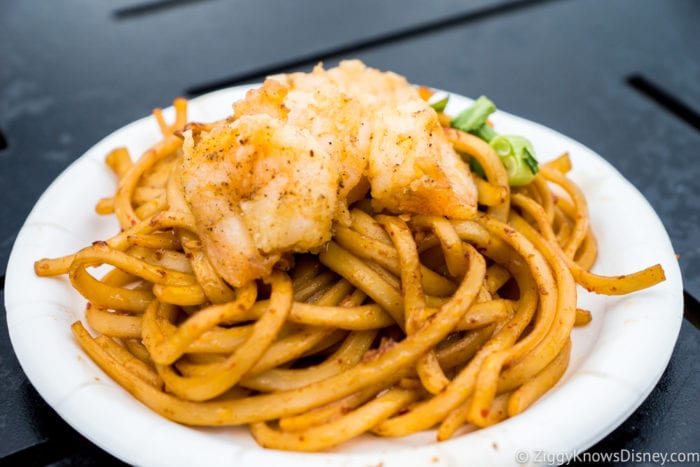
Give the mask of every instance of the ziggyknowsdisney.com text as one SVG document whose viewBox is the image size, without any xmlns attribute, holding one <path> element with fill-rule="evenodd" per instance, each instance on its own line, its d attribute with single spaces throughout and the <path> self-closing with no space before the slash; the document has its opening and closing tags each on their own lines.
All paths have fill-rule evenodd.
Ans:
<svg viewBox="0 0 700 467">
<path fill-rule="evenodd" d="M 598 452 L 594 451 L 578 452 L 552 452 L 544 450 L 519 450 L 515 455 L 515 460 L 521 464 L 531 463 L 536 464 L 557 465 L 566 464 L 573 461 L 592 463 L 643 463 L 662 466 L 670 464 L 683 463 L 700 463 L 700 452 L 660 452 L 638 451 L 627 449 L 622 449 L 614 452 Z"/>
</svg>

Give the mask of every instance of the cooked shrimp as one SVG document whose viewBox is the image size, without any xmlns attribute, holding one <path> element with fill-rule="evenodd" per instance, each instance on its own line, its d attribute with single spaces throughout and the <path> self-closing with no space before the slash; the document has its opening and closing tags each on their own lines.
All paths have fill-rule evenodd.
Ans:
<svg viewBox="0 0 700 467">
<path fill-rule="evenodd" d="M 379 210 L 440 215 L 457 218 L 472 218 L 476 211 L 476 191 L 467 167 L 458 157 L 444 135 L 435 112 L 403 77 L 369 68 L 358 61 L 346 61 L 327 72 L 319 65 L 310 73 L 296 73 L 272 76 L 259 88 L 248 92 L 246 98 L 234 104 L 234 116 L 199 135 L 187 133 L 184 149 L 183 178 L 186 197 L 198 223 L 203 244 L 215 268 L 227 281 L 236 286 L 266 275 L 288 253 L 317 250 L 331 238 L 333 222 L 349 223 L 348 207 L 371 191 L 374 207 Z"/>
<path fill-rule="evenodd" d="M 202 133 L 195 139 L 190 132 L 185 133 L 184 156 L 181 176 L 185 195 L 197 222 L 198 232 L 210 260 L 222 277 L 234 286 L 240 286 L 251 280 L 269 275 L 273 267 L 285 253 L 310 251 L 330 240 L 333 217 L 336 210 L 338 178 L 337 166 L 327 152 L 307 130 L 290 125 L 267 115 L 249 115 Z"/>
<path fill-rule="evenodd" d="M 435 111 L 421 101 L 414 100 L 394 107 L 384 107 L 376 116 L 373 122 L 373 138 L 370 150 L 369 170 L 368 170 L 373 206 L 378 210 L 386 209 L 398 213 L 404 212 L 439 215 L 454 218 L 470 218 L 476 214 L 477 193 L 466 164 L 461 161 L 446 138 Z"/>
<path fill-rule="evenodd" d="M 356 96 L 349 95 L 341 86 L 329 79 L 328 73 L 317 66 L 312 73 L 296 73 L 285 75 L 277 75 L 267 79 L 261 88 L 249 91 L 245 99 L 234 104 L 234 114 L 236 118 L 246 115 L 263 113 L 284 120 L 289 124 L 308 129 L 330 153 L 339 166 L 340 177 L 338 195 L 341 202 L 341 209 L 346 205 L 345 201 L 350 197 L 349 202 L 363 197 L 369 186 L 362 180 L 366 170 L 370 132 L 365 116 L 369 113 Z"/>
<path fill-rule="evenodd" d="M 342 61 L 339 66 L 326 71 L 319 65 L 310 73 L 296 73 L 275 75 L 265 80 L 261 88 L 249 91 L 245 99 L 233 105 L 235 116 L 263 113 L 282 119 L 291 124 L 306 128 L 329 150 L 340 165 L 341 175 L 339 193 L 341 201 L 350 196 L 349 203 L 363 197 L 369 187 L 365 179 L 372 129 L 369 122 L 377 110 L 385 106 L 393 106 L 409 100 L 421 100 L 416 89 L 402 77 L 394 73 L 381 71 L 367 67 L 358 60 Z"/>
<path fill-rule="evenodd" d="M 349 60 L 340 62 L 338 67 L 330 69 L 325 72 L 331 82 L 340 88 L 345 93 L 359 99 L 364 107 L 370 108 L 374 105 L 396 105 L 410 100 L 421 99 L 418 90 L 407 81 L 404 77 L 392 72 L 384 72 L 368 67 L 358 60 Z"/>
</svg>

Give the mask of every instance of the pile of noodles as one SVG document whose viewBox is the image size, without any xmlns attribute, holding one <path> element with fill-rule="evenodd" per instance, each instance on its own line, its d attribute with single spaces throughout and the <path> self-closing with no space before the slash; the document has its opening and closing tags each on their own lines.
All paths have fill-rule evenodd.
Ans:
<svg viewBox="0 0 700 467">
<path fill-rule="evenodd" d="M 366 432 L 393 438 L 436 427 L 438 440 L 448 439 L 464 427 L 485 427 L 523 412 L 558 381 L 568 366 L 571 328 L 590 321 L 590 313 L 577 308 L 576 284 L 601 294 L 626 294 L 663 281 L 663 270 L 657 265 L 626 276 L 602 277 L 589 272 L 598 254 L 583 193 L 567 176 L 571 164 L 566 154 L 542 166 L 533 181 L 524 187 L 511 188 L 503 165 L 489 145 L 472 134 L 445 127 L 449 139 L 467 164 L 472 158 L 483 168 L 484 176 L 473 175 L 479 194 L 479 216 L 457 221 L 435 216 L 374 212 L 366 199 L 351 206 L 351 224 L 335 227 L 332 240 L 317 254 L 296 254 L 290 269 L 275 269 L 270 276 L 234 289 L 210 265 L 177 179 L 182 143 L 180 132 L 187 122 L 186 100 L 175 101 L 176 119 L 172 125 L 166 124 L 160 111 L 154 112 L 164 137 L 135 161 L 123 147 L 108 154 L 107 163 L 119 180 L 114 196 L 98 202 L 98 213 L 117 216 L 122 231 L 66 257 L 37 260 L 34 270 L 43 277 L 67 274 L 74 288 L 88 300 L 85 317 L 92 334 L 78 321 L 73 326 L 74 335 L 87 354 L 123 388 L 158 414 L 180 423 L 195 426 L 249 425 L 254 438 L 264 447 L 304 451 L 324 450 Z M 90 268 L 108 264 L 111 270 L 97 279 Z"/>
</svg>

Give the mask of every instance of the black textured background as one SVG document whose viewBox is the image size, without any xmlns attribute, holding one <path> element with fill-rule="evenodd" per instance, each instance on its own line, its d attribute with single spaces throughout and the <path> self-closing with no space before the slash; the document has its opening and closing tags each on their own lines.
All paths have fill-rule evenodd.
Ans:
<svg viewBox="0 0 700 467">
<path fill-rule="evenodd" d="M 24 2 L 0 0 L 0 182 L 5 200 L 0 205 L 0 271 L 4 271 L 14 238 L 39 195 L 64 168 L 100 139 L 125 124 L 146 115 L 156 106 L 167 106 L 177 95 L 192 96 L 224 86 L 259 80 L 269 73 L 309 68 L 321 60 L 331 65 L 343 58 L 360 58 L 370 65 L 404 74 L 414 83 L 423 83 L 469 96 L 487 95 L 505 110 L 549 126 L 585 144 L 608 160 L 646 196 L 665 224 L 677 252 L 684 279 L 686 316 L 671 362 L 656 388 L 633 416 L 591 450 L 603 452 L 627 450 L 666 452 L 698 450 L 700 435 L 697 395 L 700 390 L 699 345 L 700 297 L 700 181 L 700 2 L 689 0 L 519 0 L 354 1 L 216 0 L 109 1 L 72 0 Z M 0 327 L 0 462 L 9 465 L 111 465 L 119 462 L 88 442 L 62 421 L 38 396 L 20 369 L 9 342 L 3 310 Z"/>
</svg>

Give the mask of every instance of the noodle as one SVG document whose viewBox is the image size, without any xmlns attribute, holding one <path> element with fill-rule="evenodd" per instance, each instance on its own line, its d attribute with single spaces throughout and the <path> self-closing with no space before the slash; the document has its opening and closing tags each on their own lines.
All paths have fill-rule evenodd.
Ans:
<svg viewBox="0 0 700 467">
<path fill-rule="evenodd" d="M 331 448 L 364 433 L 397 437 L 436 427 L 438 440 L 449 439 L 464 426 L 486 427 L 524 411 L 562 378 L 569 361 L 572 327 L 589 322 L 592 314 L 577 307 L 576 284 L 602 294 L 632 293 L 665 280 L 659 264 L 625 276 L 605 277 L 589 272 L 598 253 L 582 191 L 566 176 L 572 165 L 567 154 L 545 165 L 528 186 L 509 187 L 507 173 L 493 149 L 480 138 L 453 128 L 444 128 L 449 141 L 465 160 L 476 159 L 486 176 L 473 175 L 481 211 L 469 220 L 433 215 L 377 212 L 366 198 L 348 206 L 347 223 L 335 225 L 332 239 L 317 253 L 300 253 L 285 259 L 266 277 L 235 287 L 228 284 L 207 255 L 179 181 L 184 128 L 200 131 L 207 126 L 187 122 L 186 100 L 175 100 L 175 122 L 168 126 L 159 110 L 153 112 L 164 137 L 134 162 L 126 149 L 118 147 L 106 159 L 119 181 L 113 197 L 98 200 L 96 211 L 117 217 L 122 231 L 66 257 L 37 260 L 34 271 L 41 276 L 68 275 L 74 288 L 89 301 L 84 320 L 98 336 L 94 338 L 79 321 L 71 328 L 82 349 L 113 379 L 152 410 L 176 422 L 194 426 L 249 425 L 256 441 L 263 447 L 309 452 Z M 100 279 L 91 274 L 90 268 L 107 265 L 112 269 Z"/>
</svg>

